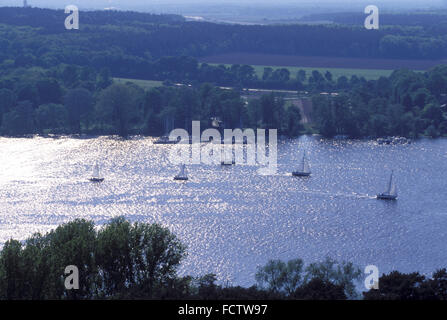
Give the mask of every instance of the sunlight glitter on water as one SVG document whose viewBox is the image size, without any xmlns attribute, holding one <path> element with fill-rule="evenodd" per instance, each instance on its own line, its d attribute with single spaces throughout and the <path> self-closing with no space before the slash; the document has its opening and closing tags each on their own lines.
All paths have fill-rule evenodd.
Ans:
<svg viewBox="0 0 447 320">
<path fill-rule="evenodd" d="M 382 273 L 395 268 L 405 271 L 429 272 L 447 264 L 447 253 L 443 246 L 447 239 L 447 164 L 445 160 L 447 139 L 422 140 L 409 145 L 380 146 L 370 141 L 321 140 L 312 136 L 278 143 L 278 173 L 274 175 L 258 175 L 256 166 L 242 165 L 223 167 L 216 165 L 188 165 L 189 182 L 172 181 L 179 168 L 169 163 L 170 145 L 153 145 L 154 139 L 137 137 L 127 140 L 105 137 L 78 139 L 64 137 L 57 139 L 36 137 L 31 139 L 0 138 L 0 243 L 10 238 L 25 239 L 35 231 L 45 232 L 62 223 L 78 218 L 90 219 L 101 225 L 113 217 L 122 215 L 132 221 L 157 222 L 169 227 L 188 247 L 188 256 L 181 266 L 182 273 L 195 274 L 216 273 L 220 279 L 243 285 L 253 285 L 256 267 L 273 258 L 288 259 L 300 257 L 309 262 L 329 256 L 341 260 L 350 260 L 362 266 L 376 263 Z M 384 190 L 391 168 L 395 170 L 400 192 L 397 203 L 388 203 L 375 200 L 375 194 Z M 304 179 L 292 177 L 290 172 L 296 168 L 305 149 L 311 163 L 312 177 Z M 96 160 L 101 164 L 101 173 L 107 179 L 101 184 L 93 184 L 88 181 Z"/>
</svg>

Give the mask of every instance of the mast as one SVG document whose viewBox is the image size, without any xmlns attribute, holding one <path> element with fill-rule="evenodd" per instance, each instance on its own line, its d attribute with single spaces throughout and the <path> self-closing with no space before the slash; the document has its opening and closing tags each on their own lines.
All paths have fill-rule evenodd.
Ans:
<svg viewBox="0 0 447 320">
<path fill-rule="evenodd" d="M 182 177 L 186 175 L 185 172 L 185 164 L 181 164 L 180 167 L 180 172 L 179 176 L 183 176 Z"/>
<path fill-rule="evenodd" d="M 389 192 L 390 195 L 397 195 L 396 185 L 394 179 L 393 171 L 392 171 L 390 179 L 389 188 L 388 192 Z"/>
<path fill-rule="evenodd" d="M 394 179 L 394 170 L 392 170 L 389 181 L 388 186 L 386 193 L 386 194 L 391 195 L 393 195 L 397 196 L 397 190 L 396 185 Z"/>
<path fill-rule="evenodd" d="M 391 173 L 389 182 L 387 192 L 389 194 L 391 194 L 392 189 L 393 177 L 393 170 Z"/>
<path fill-rule="evenodd" d="M 99 178 L 99 166 L 97 162 L 96 163 L 94 167 L 93 173 L 93 177 L 95 178 Z"/>
<path fill-rule="evenodd" d="M 309 168 L 306 157 L 306 153 L 304 150 L 301 166 L 301 172 L 303 172 L 307 173 L 309 170 Z"/>
<path fill-rule="evenodd" d="M 304 151 L 303 155 L 303 159 L 301 161 L 301 172 L 304 172 L 306 159 L 306 151 Z"/>
</svg>

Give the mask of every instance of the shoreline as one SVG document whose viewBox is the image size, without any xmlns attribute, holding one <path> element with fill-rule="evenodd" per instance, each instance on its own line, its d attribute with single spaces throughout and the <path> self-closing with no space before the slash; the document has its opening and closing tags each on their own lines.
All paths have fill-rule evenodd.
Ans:
<svg viewBox="0 0 447 320">
<path fill-rule="evenodd" d="M 42 138 L 58 140 L 59 139 L 67 139 L 65 138 L 84 140 L 102 138 L 107 138 L 115 140 L 139 140 L 148 138 L 159 139 L 164 136 L 152 136 L 141 134 L 128 135 L 127 137 L 122 137 L 118 135 L 102 134 L 27 134 L 23 135 L 8 136 L 0 135 L 0 139 L 27 139 Z M 447 136 L 434 137 L 422 135 L 416 138 L 410 138 L 403 136 L 390 136 L 368 137 L 363 137 L 353 138 L 340 135 L 329 138 L 317 133 L 312 134 L 301 134 L 295 137 L 289 137 L 282 135 L 278 135 L 278 141 L 285 141 L 297 139 L 304 137 L 313 137 L 331 141 L 329 140 L 338 141 L 376 141 L 380 139 L 399 138 L 403 138 L 411 142 L 427 139 L 434 140 L 447 138 Z"/>
</svg>

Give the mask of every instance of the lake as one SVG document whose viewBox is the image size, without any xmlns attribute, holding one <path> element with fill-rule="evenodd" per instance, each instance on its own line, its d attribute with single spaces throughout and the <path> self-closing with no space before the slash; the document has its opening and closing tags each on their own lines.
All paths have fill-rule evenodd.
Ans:
<svg viewBox="0 0 447 320">
<path fill-rule="evenodd" d="M 253 285 L 257 266 L 265 264 L 269 259 L 284 259 L 301 258 L 308 263 L 329 257 L 353 262 L 362 268 L 370 264 L 377 265 L 381 274 L 396 269 L 404 272 L 417 271 L 429 273 L 440 267 L 447 267 L 447 139 L 422 139 L 406 145 L 379 145 L 373 141 L 345 140 L 328 140 L 304 135 L 298 139 L 278 141 L 278 174 L 269 176 L 257 174 L 257 166 L 241 165 L 222 167 L 218 165 L 188 165 L 189 182 L 172 181 L 179 168 L 170 163 L 168 157 L 171 145 L 154 145 L 155 138 L 136 137 L 127 141 L 109 137 L 85 138 L 0 138 L 0 244 L 11 238 L 23 240 L 35 232 L 45 232 L 75 218 L 90 219 L 100 225 L 117 216 L 124 216 L 131 221 L 156 222 L 168 227 L 188 246 L 188 257 L 183 261 L 180 273 L 193 275 L 216 273 L 220 281 L 246 286 Z M 376 200 L 374 195 L 385 190 L 392 168 L 395 174 L 400 198 L 394 202 Z M 290 172 L 298 167 L 304 149 L 313 169 L 311 178 L 292 177 Z M 99 185 L 87 181 L 96 159 L 100 162 L 105 181 Z"/>
</svg>

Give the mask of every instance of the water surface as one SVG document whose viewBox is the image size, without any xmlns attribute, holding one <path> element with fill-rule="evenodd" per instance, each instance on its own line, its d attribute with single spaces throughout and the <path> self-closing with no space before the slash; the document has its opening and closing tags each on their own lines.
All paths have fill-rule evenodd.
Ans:
<svg viewBox="0 0 447 320">
<path fill-rule="evenodd" d="M 308 137 L 278 142 L 278 174 L 271 176 L 258 175 L 257 167 L 245 165 L 230 166 L 194 165 L 188 167 L 190 180 L 185 183 L 172 181 L 178 169 L 168 161 L 170 145 L 153 145 L 153 138 L 137 138 L 126 140 L 103 137 L 87 139 L 61 138 L 37 138 L 0 138 L 0 243 L 10 238 L 25 239 L 35 232 L 46 232 L 62 223 L 78 218 L 90 219 L 101 225 L 113 217 L 122 215 L 132 221 L 156 222 L 168 227 L 188 246 L 188 258 L 182 263 L 181 272 L 194 275 L 215 272 L 220 280 L 243 285 L 253 285 L 256 268 L 273 258 L 286 260 L 299 257 L 310 263 L 328 256 L 338 260 L 349 260 L 363 267 L 369 264 L 377 265 L 381 273 L 397 269 L 404 272 L 417 271 L 428 273 L 447 264 L 447 139 L 421 140 L 408 145 L 383 146 L 371 141 L 330 140 Z M 374 194 L 384 191 L 391 169 L 395 170 L 399 196 L 396 202 L 377 201 Z M 307 151 L 313 173 L 311 178 L 293 178 L 290 173 L 299 163 L 303 150 Z M 97 158 L 101 163 L 106 182 L 92 185 L 87 179 Z"/>
</svg>

